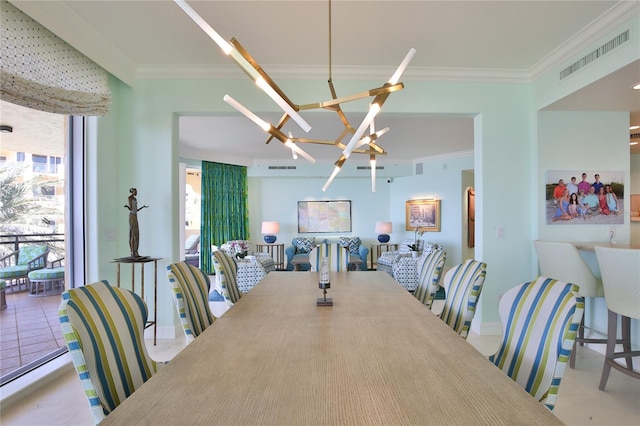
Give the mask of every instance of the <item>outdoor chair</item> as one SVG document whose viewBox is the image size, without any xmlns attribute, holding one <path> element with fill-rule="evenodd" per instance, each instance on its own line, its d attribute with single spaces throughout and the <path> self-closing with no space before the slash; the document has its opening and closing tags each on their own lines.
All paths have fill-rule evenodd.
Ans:
<svg viewBox="0 0 640 426">
<path fill-rule="evenodd" d="M 50 248 L 46 245 L 32 245 L 22 247 L 18 250 L 6 255 L 0 259 L 0 279 L 5 280 L 8 287 L 17 286 L 19 291 L 24 284 L 26 291 L 29 286 L 29 282 L 28 273 L 34 270 L 45 268 Z"/>
</svg>

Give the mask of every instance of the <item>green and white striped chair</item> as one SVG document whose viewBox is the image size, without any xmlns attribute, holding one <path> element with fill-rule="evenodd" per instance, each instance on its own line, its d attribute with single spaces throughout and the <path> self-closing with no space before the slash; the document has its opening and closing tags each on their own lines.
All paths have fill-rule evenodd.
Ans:
<svg viewBox="0 0 640 426">
<path fill-rule="evenodd" d="M 222 250 L 213 251 L 213 260 L 216 277 L 219 281 L 223 294 L 226 303 L 229 308 L 240 299 L 242 295 L 237 284 L 237 267 L 234 260 Z"/>
<path fill-rule="evenodd" d="M 486 275 L 486 263 L 468 259 L 464 263 L 451 268 L 444 277 L 443 286 L 445 293 L 445 301 L 443 309 L 439 317 L 444 321 L 462 337 L 466 339 L 472 321 L 475 314 L 476 308 Z"/>
<path fill-rule="evenodd" d="M 167 276 L 171 287 L 174 300 L 186 337 L 188 344 L 192 341 L 214 322 L 215 318 L 211 312 L 209 305 L 208 299 L 210 288 L 210 281 L 208 276 L 198 268 L 183 261 L 167 266 Z"/>
<path fill-rule="evenodd" d="M 105 280 L 66 291 L 62 295 L 62 301 L 59 308 L 59 318 L 64 338 L 88 400 L 94 421 L 98 423 L 152 376 L 157 370 L 157 364 L 149 357 L 144 341 L 144 327 L 147 321 L 148 311 L 145 302 L 136 294 L 126 289 L 111 286 Z"/>
<path fill-rule="evenodd" d="M 498 351 L 488 359 L 501 369 L 529 393 L 550 410 L 554 408 L 560 383 L 573 347 L 584 309 L 584 298 L 578 295 L 578 286 L 546 277 L 538 277 L 535 281 L 522 284 L 511 289 L 502 296 L 499 305 L 499 310 L 503 331 L 502 343 Z"/>
<path fill-rule="evenodd" d="M 419 301 L 429 308 L 432 306 L 435 295 L 439 288 L 439 284 L 441 275 L 446 258 L 446 252 L 442 250 L 435 250 L 422 256 L 418 260 L 417 266 L 418 274 L 418 284 L 413 294 Z"/>
</svg>

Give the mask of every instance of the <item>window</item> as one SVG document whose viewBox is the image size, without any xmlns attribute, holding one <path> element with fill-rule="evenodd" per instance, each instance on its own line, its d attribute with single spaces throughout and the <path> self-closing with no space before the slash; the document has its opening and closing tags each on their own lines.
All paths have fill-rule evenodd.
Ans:
<svg viewBox="0 0 640 426">
<path fill-rule="evenodd" d="M 44 173 L 47 172 L 47 156 L 44 155 L 32 154 L 32 162 L 33 166 L 32 167 L 34 172 L 40 173 Z"/>
</svg>

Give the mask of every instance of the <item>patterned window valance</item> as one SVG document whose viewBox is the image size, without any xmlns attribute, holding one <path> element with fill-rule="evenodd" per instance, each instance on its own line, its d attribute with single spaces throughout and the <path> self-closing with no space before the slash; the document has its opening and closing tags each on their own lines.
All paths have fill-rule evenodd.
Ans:
<svg viewBox="0 0 640 426">
<path fill-rule="evenodd" d="M 0 76 L 0 98 L 11 103 L 43 111 L 68 115 L 103 115 L 107 113 L 111 102 L 111 92 L 108 86 L 108 76 L 106 71 L 101 67 L 5 0 L 0 0 L 1 15 Z"/>
</svg>

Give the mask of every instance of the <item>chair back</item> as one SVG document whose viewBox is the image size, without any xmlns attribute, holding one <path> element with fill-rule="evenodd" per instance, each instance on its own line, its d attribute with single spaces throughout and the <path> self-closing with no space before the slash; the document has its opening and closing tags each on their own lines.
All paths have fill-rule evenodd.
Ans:
<svg viewBox="0 0 640 426">
<path fill-rule="evenodd" d="M 197 267 L 190 265 L 185 262 L 178 262 L 167 266 L 167 277 L 172 290 L 175 305 L 177 310 L 188 342 L 200 335 L 205 329 L 216 320 L 209 308 L 208 297 L 210 290 L 210 281 L 208 276 Z"/>
<path fill-rule="evenodd" d="M 443 286 L 445 291 L 445 300 L 444 307 L 439 317 L 444 321 L 461 336 L 466 339 L 473 318 L 475 314 L 477 303 L 484 283 L 486 272 L 486 263 L 468 259 L 464 263 L 451 268 L 447 273 L 444 278 Z"/>
<path fill-rule="evenodd" d="M 322 256 L 327 256 L 328 254 L 327 244 L 323 243 L 324 244 L 314 246 L 309 252 L 308 257 L 309 255 L 310 272 L 317 272 L 319 267 L 321 263 Z"/>
<path fill-rule="evenodd" d="M 148 316 L 148 312 L 145 302 L 136 294 L 126 289 L 111 286 L 105 280 L 65 291 L 59 309 L 59 318 L 65 341 L 89 402 L 94 421 L 98 423 L 152 376 L 157 371 L 156 363 L 149 357 L 144 341 L 144 329 Z"/>
<path fill-rule="evenodd" d="M 431 308 L 436 293 L 438 289 L 442 271 L 446 258 L 446 252 L 439 250 L 434 250 L 428 254 L 421 256 L 418 260 L 417 266 L 418 276 L 418 284 L 413 294 L 418 300 L 429 308 Z"/>
<path fill-rule="evenodd" d="M 227 306 L 230 307 L 240 299 L 242 295 L 237 284 L 237 266 L 234 260 L 226 253 L 222 250 L 216 250 L 212 255 L 216 275 L 218 278 Z"/>
<path fill-rule="evenodd" d="M 349 251 L 347 247 L 343 247 L 338 243 L 332 243 L 328 245 L 328 257 L 329 267 L 330 271 L 334 271 L 339 272 L 348 271 L 349 255 Z"/>
<path fill-rule="evenodd" d="M 37 268 L 42 268 L 46 267 L 47 257 L 45 254 L 48 254 L 50 248 L 46 245 L 32 245 L 30 246 L 24 246 L 20 248 L 17 263 L 17 265 L 26 265 L 40 257 L 37 261 L 35 265 L 32 265 L 32 269 Z"/>
<path fill-rule="evenodd" d="M 597 258 L 602 276 L 602 280 L 607 308 L 611 311 L 630 318 L 640 319 L 640 250 L 636 249 L 612 248 L 595 246 L 595 249 Z"/>
<path fill-rule="evenodd" d="M 200 242 L 200 236 L 199 234 L 195 234 L 190 236 L 189 236 L 185 242 L 185 254 L 193 254 L 198 253 L 199 250 L 198 250 Z"/>
<path fill-rule="evenodd" d="M 497 352 L 488 359 L 500 368 L 529 393 L 551 410 L 554 408 L 561 379 L 573 347 L 577 331 L 582 318 L 584 307 L 584 299 L 576 293 L 579 286 L 545 277 L 538 277 L 535 281 L 522 284 L 511 289 L 504 294 L 499 303 L 499 312 L 503 330 L 502 342 Z"/>
<path fill-rule="evenodd" d="M 570 243 L 562 242 L 552 242 L 535 240 L 534 245 L 538 258 L 540 269 L 540 275 L 547 277 L 551 277 L 561 281 L 574 283 L 579 287 L 578 294 L 584 297 L 601 297 L 604 295 L 602 287 L 602 281 L 594 276 L 589 267 L 585 262 L 574 245 Z"/>
</svg>

